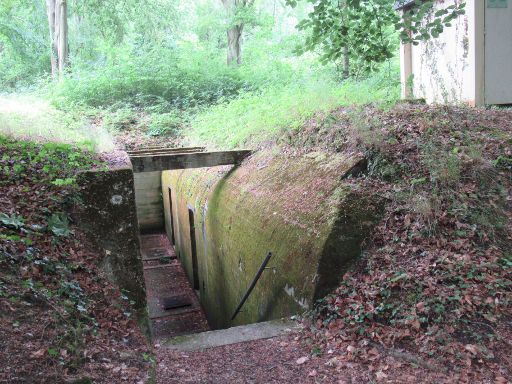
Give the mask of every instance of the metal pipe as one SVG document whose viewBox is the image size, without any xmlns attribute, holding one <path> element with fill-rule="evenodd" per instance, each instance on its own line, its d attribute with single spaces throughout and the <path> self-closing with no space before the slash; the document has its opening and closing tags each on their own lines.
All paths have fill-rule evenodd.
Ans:
<svg viewBox="0 0 512 384">
<path fill-rule="evenodd" d="M 252 281 L 249 287 L 244 296 L 237 307 L 231 319 L 232 320 L 234 320 L 238 314 L 254 288 L 257 283 L 270 259 L 272 256 L 272 252 L 269 252 L 263 262 L 255 276 Z"/>
</svg>

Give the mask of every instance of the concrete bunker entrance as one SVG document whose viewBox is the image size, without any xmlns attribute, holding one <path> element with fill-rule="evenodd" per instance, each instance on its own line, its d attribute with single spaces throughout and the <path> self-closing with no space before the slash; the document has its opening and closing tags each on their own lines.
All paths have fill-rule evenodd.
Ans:
<svg viewBox="0 0 512 384">
<path fill-rule="evenodd" d="M 202 160 L 198 161 L 197 153 L 186 153 L 142 157 L 139 153 L 131 160 L 134 165 L 138 217 L 143 236 L 160 236 L 161 245 L 166 242 L 172 261 L 171 265 L 157 267 L 167 273 L 165 288 L 158 293 L 161 297 L 153 303 L 159 311 L 154 319 L 150 304 L 150 316 L 156 322 L 163 322 L 164 315 L 173 317 L 176 309 L 169 309 L 169 297 L 188 296 L 188 312 L 180 308 L 181 320 L 193 324 L 204 322 L 208 328 L 218 329 L 281 318 L 310 309 L 315 301 L 337 286 L 343 273 L 360 254 L 363 239 L 382 213 L 382 200 L 353 190 L 344 180 L 364 168 L 365 158 L 343 155 L 333 158 L 305 156 L 291 161 L 286 157 L 262 152 L 253 155 L 234 168 L 249 152 L 211 153 L 201 152 Z M 273 255 L 237 316 L 233 316 L 270 251 Z M 199 332 L 202 327 L 173 327 L 184 333 Z M 154 288 L 152 279 L 147 282 L 148 292 Z M 201 320 L 191 315 L 193 311 L 202 314 Z M 170 165 L 179 165 L 178 169 L 168 170 Z M 145 275 L 150 270 L 145 261 Z M 148 183 L 149 174 L 154 180 Z"/>
<path fill-rule="evenodd" d="M 238 164 L 250 151 L 235 151 L 208 153 L 202 148 L 189 148 L 174 150 L 159 148 L 152 148 L 129 153 L 133 168 L 141 243 L 141 248 L 148 299 L 148 308 L 153 337 L 160 338 L 204 331 L 210 329 L 204 309 L 200 302 L 201 293 L 206 291 L 206 281 L 201 279 L 197 248 L 197 239 L 200 230 L 197 226 L 194 206 L 188 204 L 184 209 L 179 203 L 175 189 L 170 186 L 163 186 L 161 182 L 162 170 L 206 167 L 228 164 Z"/>
</svg>

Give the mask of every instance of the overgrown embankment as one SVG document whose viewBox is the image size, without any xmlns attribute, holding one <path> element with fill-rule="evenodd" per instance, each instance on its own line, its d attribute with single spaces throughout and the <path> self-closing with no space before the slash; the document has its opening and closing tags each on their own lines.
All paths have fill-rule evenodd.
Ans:
<svg viewBox="0 0 512 384">
<path fill-rule="evenodd" d="M 317 309 L 307 321 L 308 328 L 303 340 L 314 345 L 313 354 L 332 353 L 334 366 L 354 362 L 369 364 L 377 380 L 400 378 L 402 373 L 396 370 L 402 363 L 391 365 L 385 356 L 392 355 L 414 366 L 418 365 L 444 373 L 448 380 L 478 382 L 487 380 L 502 383 L 512 374 L 510 351 L 512 305 L 512 111 L 460 108 L 399 105 L 386 112 L 373 107 L 357 108 L 342 108 L 310 120 L 304 129 L 292 132 L 284 139 L 289 150 L 297 152 L 318 151 L 335 152 L 357 150 L 367 154 L 369 162 L 366 176 L 352 179 L 353 187 L 384 196 L 388 202 L 385 216 L 372 235 L 357 266 L 345 275 L 340 288 L 319 302 Z"/>
<path fill-rule="evenodd" d="M 68 145 L 51 143 L 40 144 L 0 138 L 0 332 L 2 336 L 0 340 L 0 381 L 12 383 L 24 382 L 45 383 L 52 382 L 109 383 L 122 381 L 135 382 L 145 379 L 150 358 L 145 340 L 137 326 L 132 305 L 124 294 L 107 281 L 97 265 L 100 253 L 95 250 L 69 217 L 69 209 L 79 201 L 75 176 L 78 171 L 101 166 L 95 155 Z"/>
</svg>

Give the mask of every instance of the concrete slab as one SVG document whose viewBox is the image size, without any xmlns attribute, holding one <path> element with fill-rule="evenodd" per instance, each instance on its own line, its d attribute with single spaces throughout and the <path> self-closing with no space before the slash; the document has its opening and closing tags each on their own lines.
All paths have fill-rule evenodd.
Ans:
<svg viewBox="0 0 512 384">
<path fill-rule="evenodd" d="M 146 281 L 146 290 L 148 296 L 165 297 L 175 294 L 179 294 L 187 292 L 193 293 L 192 289 L 187 289 L 188 280 L 177 260 L 173 260 L 172 263 L 158 266 L 153 266 L 144 270 L 144 273 Z"/>
<path fill-rule="evenodd" d="M 191 308 L 200 308 L 199 302 L 192 289 L 190 288 L 183 291 L 184 287 L 188 288 L 189 284 L 179 263 L 176 261 L 172 264 L 161 265 L 150 267 L 144 269 L 145 280 L 146 278 L 147 302 L 150 319 L 163 317 L 175 314 L 180 314 L 187 311 L 186 308 L 167 310 L 164 309 L 164 299 L 177 294 L 186 294 L 191 302 Z"/>
<path fill-rule="evenodd" d="M 161 342 L 161 346 L 181 351 L 192 351 L 218 347 L 226 345 L 234 344 L 262 339 L 266 339 L 282 335 L 298 329 L 298 323 L 285 320 L 276 320 L 272 321 L 258 323 L 234 327 L 226 329 L 205 332 L 184 336 L 174 337 Z"/>
</svg>

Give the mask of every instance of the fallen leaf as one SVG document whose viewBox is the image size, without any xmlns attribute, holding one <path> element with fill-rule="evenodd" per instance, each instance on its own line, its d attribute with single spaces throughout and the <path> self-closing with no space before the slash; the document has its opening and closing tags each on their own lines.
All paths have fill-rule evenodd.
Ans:
<svg viewBox="0 0 512 384">
<path fill-rule="evenodd" d="M 338 365 L 339 363 L 338 359 L 335 357 L 334 357 L 330 359 L 324 364 L 327 366 L 333 367 Z"/>
<path fill-rule="evenodd" d="M 388 375 L 381 371 L 379 371 L 376 373 L 376 377 L 377 381 L 380 381 L 388 377 Z"/>
<path fill-rule="evenodd" d="M 465 349 L 471 353 L 471 354 L 476 355 L 478 354 L 478 350 L 476 346 L 471 344 L 467 344 L 465 347 Z"/>
<path fill-rule="evenodd" d="M 301 365 L 305 363 L 309 360 L 309 357 L 305 356 L 303 357 L 302 357 L 296 360 L 296 364 Z"/>
<path fill-rule="evenodd" d="M 32 359 L 33 358 L 38 358 L 44 356 L 44 355 L 46 351 L 46 349 L 41 349 L 39 350 L 34 352 L 30 355 Z"/>
</svg>

